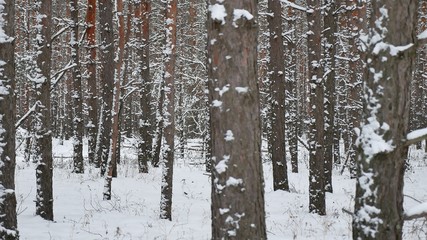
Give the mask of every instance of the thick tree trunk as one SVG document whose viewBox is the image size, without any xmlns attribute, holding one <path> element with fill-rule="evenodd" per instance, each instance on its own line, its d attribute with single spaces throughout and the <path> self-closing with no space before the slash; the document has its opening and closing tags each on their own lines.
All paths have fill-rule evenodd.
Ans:
<svg viewBox="0 0 427 240">
<path fill-rule="evenodd" d="M 309 33 L 307 35 L 308 61 L 308 78 L 310 82 L 310 105 L 309 112 L 310 116 L 309 135 L 310 158 L 309 162 L 309 211 L 321 215 L 326 215 L 325 200 L 324 175 L 324 103 L 324 81 L 322 77 L 321 58 L 321 24 L 322 22 L 320 8 L 321 4 L 321 0 L 308 0 L 307 2 L 308 8 L 312 10 L 307 12 L 308 29 Z"/>
<path fill-rule="evenodd" d="M 0 238 L 7 240 L 19 239 L 17 227 L 16 201 L 15 190 L 15 162 L 16 158 L 15 147 L 15 121 L 16 115 L 15 96 L 14 92 L 15 88 L 15 65 L 14 52 L 15 44 L 14 40 L 15 36 L 14 24 L 15 12 L 15 0 L 6 0 L 0 4 L 0 13 L 4 21 L 0 26 L 0 30 L 3 34 L 0 40 L 0 173 L 0 227 Z"/>
<path fill-rule="evenodd" d="M 266 239 L 263 180 L 261 157 L 261 137 L 260 104 L 257 75 L 257 0 L 233 0 L 221 2 L 210 0 L 208 16 L 208 56 L 209 60 L 208 75 L 212 85 L 210 93 L 212 101 L 210 111 L 211 116 L 212 148 L 212 229 L 212 239 Z"/>
<path fill-rule="evenodd" d="M 272 14 L 267 17 L 269 29 L 270 52 L 269 73 L 270 80 L 271 116 L 271 127 L 270 131 L 269 144 L 271 148 L 272 163 L 273 169 L 273 182 L 274 190 L 289 190 L 289 185 L 287 175 L 285 136 L 285 66 L 284 49 L 283 42 L 282 29 L 281 4 L 279 0 L 268 0 L 268 9 Z"/>
<path fill-rule="evenodd" d="M 372 13 L 367 34 L 361 37 L 366 50 L 368 71 L 366 80 L 364 84 L 362 125 L 357 143 L 358 147 L 357 178 L 355 204 L 355 210 L 353 222 L 353 239 L 382 239 L 386 240 L 402 239 L 403 215 L 403 189 L 405 164 L 408 148 L 402 141 L 406 136 L 408 128 L 410 96 L 410 84 L 416 56 L 416 47 L 412 46 L 416 42 L 417 1 L 408 1 L 378 0 L 372 2 Z"/>
<path fill-rule="evenodd" d="M 83 123 L 82 90 L 82 83 L 80 67 L 79 38 L 79 11 L 78 0 L 71 0 L 70 3 L 71 14 L 72 24 L 72 32 L 70 44 L 71 50 L 71 56 L 73 63 L 75 66 L 72 71 L 73 83 L 73 91 L 72 95 L 73 99 L 73 172 L 78 173 L 84 173 L 83 148 L 83 140 L 84 128 Z"/>
<path fill-rule="evenodd" d="M 50 109 L 50 90 L 51 80 L 50 76 L 51 64 L 51 55 L 52 51 L 51 46 L 51 15 L 52 0 L 38 0 L 35 6 L 39 6 L 36 11 L 38 16 L 44 16 L 37 19 L 36 25 L 37 25 L 39 39 L 37 47 L 38 52 L 37 59 L 37 67 L 38 77 L 35 81 L 36 100 L 39 103 L 38 112 L 35 116 L 35 137 L 34 158 L 37 165 L 36 170 L 36 182 L 37 186 L 36 205 L 36 214 L 47 220 L 53 220 L 53 198 L 52 179 L 53 175 L 52 156 L 52 139 L 51 132 Z"/>
</svg>

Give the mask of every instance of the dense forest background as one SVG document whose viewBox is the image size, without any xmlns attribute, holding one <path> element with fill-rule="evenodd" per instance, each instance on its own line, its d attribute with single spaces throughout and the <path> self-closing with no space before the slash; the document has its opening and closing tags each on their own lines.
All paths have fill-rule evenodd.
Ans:
<svg viewBox="0 0 427 240">
<path fill-rule="evenodd" d="M 1 172 L 0 235 L 4 239 L 18 239 L 14 173 L 35 167 L 35 214 L 46 220 L 54 220 L 55 191 L 53 173 L 59 171 L 98 179 L 104 185 L 99 191 L 105 201 L 117 201 L 114 182 L 123 183 L 120 175 L 130 166 L 136 171 L 130 179 L 137 179 L 137 175 L 157 176 L 160 196 L 160 219 L 173 220 L 174 166 L 185 172 L 180 164 L 197 167 L 198 171 L 211 178 L 212 239 L 267 239 L 265 202 L 272 203 L 281 199 L 264 200 L 266 188 L 288 192 L 297 191 L 294 181 L 309 180 L 303 187 L 309 200 L 303 207 L 317 217 L 328 215 L 328 196 L 335 194 L 333 202 L 342 200 L 342 180 L 356 186 L 344 192 L 352 206 L 343 206 L 340 214 L 349 215 L 353 239 L 401 239 L 403 222 L 427 216 L 426 195 L 419 196 L 421 205 L 411 212 L 403 209 L 405 172 L 425 171 L 427 126 L 426 59 L 427 1 L 361 0 L 301 0 L 223 1 L 170 0 L 164 1 L 134 0 L 0 0 L 0 137 Z M 425 232 L 425 222 L 415 222 L 417 234 Z"/>
</svg>

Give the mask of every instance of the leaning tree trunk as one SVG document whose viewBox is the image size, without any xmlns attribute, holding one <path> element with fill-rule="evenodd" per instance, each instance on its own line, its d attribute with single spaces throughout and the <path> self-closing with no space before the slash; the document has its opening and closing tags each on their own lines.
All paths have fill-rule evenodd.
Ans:
<svg viewBox="0 0 427 240">
<path fill-rule="evenodd" d="M 0 25 L 0 30 L 3 34 L 0 38 L 0 173 L 0 227 L 0 238 L 6 240 L 19 239 L 17 228 L 16 200 L 15 191 L 15 126 L 16 110 L 14 89 L 15 91 L 15 64 L 14 53 L 15 43 L 14 39 L 15 35 L 14 27 L 15 9 L 15 0 L 6 0 L 0 4 L 0 14 L 4 21 Z"/>
<path fill-rule="evenodd" d="M 403 215 L 403 189 L 405 164 L 408 148 L 402 140 L 406 139 L 408 127 L 410 96 L 410 84 L 416 56 L 416 43 L 417 1 L 372 0 L 372 13 L 366 35 L 362 35 L 361 39 L 365 47 L 368 73 L 364 83 L 362 124 L 357 142 L 358 149 L 356 194 L 355 199 L 355 209 L 353 223 L 353 239 L 380 239 L 387 240 L 402 239 Z"/>
<path fill-rule="evenodd" d="M 261 159 L 261 132 L 259 91 L 257 81 L 257 0 L 230 0 L 222 2 L 210 0 L 208 19 L 208 73 L 210 84 L 211 105 L 210 110 L 211 117 L 212 147 L 212 239 L 266 239 L 265 212 L 264 206 L 263 175 Z"/>
</svg>

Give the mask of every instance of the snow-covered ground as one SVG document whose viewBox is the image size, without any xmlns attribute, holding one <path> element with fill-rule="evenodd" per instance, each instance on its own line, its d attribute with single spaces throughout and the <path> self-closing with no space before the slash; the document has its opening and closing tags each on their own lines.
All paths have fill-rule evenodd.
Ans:
<svg viewBox="0 0 427 240">
<path fill-rule="evenodd" d="M 173 208 L 173 221 L 159 220 L 160 182 L 161 168 L 150 168 L 149 174 L 140 174 L 137 169 L 135 151 L 132 147 L 132 142 L 126 142 L 122 151 L 123 163 L 119 166 L 118 177 L 112 181 L 113 195 L 111 201 L 102 201 L 102 192 L 104 179 L 99 177 L 99 169 L 86 166 L 86 173 L 82 175 L 71 173 L 71 157 L 72 146 L 70 141 L 65 141 L 63 146 L 55 139 L 53 146 L 55 159 L 54 180 L 54 222 L 46 221 L 35 215 L 35 172 L 33 164 L 23 163 L 22 152 L 18 152 L 18 165 L 16 173 L 16 184 L 18 207 L 18 221 L 21 239 L 37 240 L 58 239 L 138 239 L 197 240 L 210 239 L 210 180 L 198 158 L 199 153 L 192 152 L 189 159 L 177 159 L 174 171 Z M 289 173 L 291 192 L 272 191 L 272 169 L 269 163 L 264 163 L 265 192 L 268 238 L 274 240 L 297 239 L 351 239 L 351 216 L 341 209 L 353 210 L 353 203 L 355 182 L 346 173 L 339 175 L 340 169 L 335 169 L 333 177 L 334 194 L 327 194 L 327 216 L 319 216 L 308 213 L 308 185 L 307 154 L 302 150 L 300 162 L 300 173 Z M 411 197 L 405 197 L 405 208 L 407 209 L 418 204 L 412 197 L 421 201 L 427 201 L 427 164 L 425 160 L 411 160 L 413 164 L 405 179 L 405 194 Z M 425 219 L 406 222 L 404 229 L 404 239 L 427 239 L 427 224 Z M 423 158 L 423 153 L 414 151 L 413 158 Z"/>
</svg>

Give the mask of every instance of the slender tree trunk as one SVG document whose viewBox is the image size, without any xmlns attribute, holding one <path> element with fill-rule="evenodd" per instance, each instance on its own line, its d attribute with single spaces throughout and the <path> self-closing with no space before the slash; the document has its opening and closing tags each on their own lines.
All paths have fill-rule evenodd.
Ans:
<svg viewBox="0 0 427 240">
<path fill-rule="evenodd" d="M 166 33 L 165 58 L 164 82 L 165 82 L 164 92 L 165 96 L 165 111 L 163 114 L 164 127 L 165 145 L 165 149 L 162 162 L 163 166 L 161 191 L 160 212 L 160 218 L 172 220 L 172 194 L 174 151 L 175 121 L 174 107 L 175 103 L 174 99 L 175 89 L 175 73 L 176 51 L 176 27 L 178 10 L 177 12 L 177 0 L 167 0 L 166 12 L 165 29 Z"/>
<path fill-rule="evenodd" d="M 308 59 L 308 65 L 309 69 L 308 74 L 308 78 L 310 82 L 310 112 L 309 145 L 310 149 L 309 172 L 309 211 L 321 215 L 326 215 L 325 200 L 324 175 L 324 117 L 324 81 L 322 77 L 321 58 L 321 24 L 322 22 L 320 10 L 321 4 L 321 0 L 308 0 L 307 2 L 308 8 L 312 11 L 307 11 L 308 30 L 309 32 L 307 37 Z"/>
<path fill-rule="evenodd" d="M 111 141 L 110 162 L 109 167 L 113 167 L 112 171 L 108 170 L 108 173 L 112 173 L 111 177 L 117 177 L 117 164 L 120 160 L 118 158 L 117 149 L 119 148 L 120 132 L 120 108 L 122 69 L 126 41 L 125 34 L 125 28 L 123 8 L 123 0 L 117 0 L 116 3 L 118 19 L 118 52 L 116 58 L 117 58 L 115 72 L 115 82 L 113 106 L 113 119 L 111 135 L 112 139 Z M 126 30 L 129 31 L 130 29 Z M 111 183 L 110 186 L 111 189 Z"/>
<path fill-rule="evenodd" d="M 15 16 L 15 0 L 7 0 L 0 3 L 0 13 L 3 21 L 0 26 L 0 31 L 2 34 L 0 41 L 0 173 L 0 227 L 0 239 L 9 240 L 19 239 L 19 234 L 17 228 L 16 199 L 15 192 L 15 162 L 16 158 L 15 147 L 15 129 L 16 107 L 15 103 L 16 99 L 14 94 L 15 88 L 15 65 L 14 52 L 15 44 L 14 40 L 15 36 L 14 20 Z"/>
<path fill-rule="evenodd" d="M 95 163 L 95 166 L 100 167 L 99 162 L 95 161 L 96 147 L 97 129 L 96 125 L 98 121 L 97 85 L 96 56 L 97 52 L 96 51 L 96 0 L 88 0 L 87 2 L 88 6 L 86 16 L 86 22 L 87 26 L 86 33 L 88 53 L 87 60 L 88 84 L 88 95 L 87 99 L 88 111 L 88 125 L 87 123 L 88 131 L 88 157 L 90 163 Z"/>
<path fill-rule="evenodd" d="M 140 43 L 138 50 L 138 57 L 140 58 L 141 76 L 140 102 L 141 112 L 141 119 L 139 128 L 140 140 L 138 150 L 138 154 L 139 172 L 146 173 L 148 172 L 148 161 L 152 160 L 152 154 L 151 117 L 152 113 L 151 108 L 151 84 L 149 62 L 149 17 L 151 10 L 150 1 L 146 0 L 140 4 L 141 11 L 137 33 L 137 38 Z"/>
<path fill-rule="evenodd" d="M 80 63 L 79 44 L 79 28 L 78 24 L 79 20 L 79 11 L 78 0 L 71 0 L 70 3 L 71 14 L 72 24 L 72 32 L 70 45 L 71 49 L 71 56 L 73 63 L 75 66 L 72 71 L 73 83 L 73 91 L 72 95 L 73 99 L 73 140 L 73 172 L 78 173 L 84 173 L 83 148 L 83 136 L 84 132 L 83 119 L 82 95 Z"/>
<path fill-rule="evenodd" d="M 295 30 L 296 32 L 296 22 L 297 16 L 294 11 L 292 7 L 288 7 L 288 29 L 293 32 L 289 33 L 290 41 L 288 44 L 288 54 L 290 58 L 288 72 L 289 70 L 289 78 L 286 82 L 286 89 L 288 94 L 287 99 L 288 105 L 287 110 L 289 118 L 288 122 L 289 136 L 289 147 L 291 159 L 292 172 L 297 174 L 298 170 L 298 120 L 298 107 L 297 78 L 297 61 L 296 42 L 297 40 Z M 290 1 L 294 3 L 294 0 Z"/>
<path fill-rule="evenodd" d="M 51 15 L 52 0 L 40 0 L 35 3 L 37 7 L 37 16 L 43 16 L 38 18 L 36 24 L 37 28 L 38 42 L 37 49 L 38 53 L 37 58 L 37 78 L 34 83 L 35 84 L 36 100 L 39 104 L 38 113 L 34 119 L 36 124 L 35 129 L 35 143 L 34 158 L 37 164 L 36 171 L 36 182 L 37 186 L 36 205 L 36 214 L 47 220 L 53 220 L 53 198 L 52 179 L 53 175 L 52 154 L 52 143 L 50 115 L 50 89 L 51 81 L 50 77 L 51 63 L 51 57 L 52 51 L 50 46 L 51 42 Z"/>
<path fill-rule="evenodd" d="M 113 4 L 112 0 L 99 0 L 99 14 L 100 18 L 101 40 L 100 48 L 102 49 L 100 62 L 101 66 L 102 93 L 101 106 L 101 115 L 98 125 L 98 138 L 96 150 L 96 161 L 100 162 L 101 166 L 101 175 L 103 176 L 106 171 L 110 148 L 110 135 L 112 128 L 112 109 L 113 99 L 114 77 L 115 66 L 114 65 L 114 42 L 112 12 L 113 14 Z"/>
<path fill-rule="evenodd" d="M 212 195 L 212 239 L 266 239 L 265 212 L 264 206 L 263 175 L 261 159 L 261 136 L 260 103 L 257 74 L 257 0 L 231 0 L 220 3 L 214 0 L 210 0 L 208 16 L 208 71 L 209 80 L 212 85 L 210 93 L 212 101 L 210 110 L 212 125 Z"/>
<path fill-rule="evenodd" d="M 325 161 L 324 165 L 325 183 L 325 191 L 329 192 L 333 192 L 332 181 L 333 151 L 334 145 L 334 133 L 336 126 L 335 125 L 335 100 L 336 96 L 335 87 L 335 65 L 336 45 L 335 47 L 337 29 L 336 18 L 334 14 L 336 10 L 335 0 L 325 0 L 325 4 L 326 8 L 324 12 L 324 51 L 324 62 L 325 64 L 324 69 L 326 77 L 325 82 L 326 113 L 325 120 L 325 153 L 324 157 Z"/>
<path fill-rule="evenodd" d="M 401 139 L 406 139 L 408 127 L 410 98 L 410 84 L 416 59 L 416 48 L 411 44 L 416 44 L 416 35 L 417 9 L 418 1 L 399 1 L 399 5 L 394 0 L 377 0 L 372 2 L 372 10 L 367 33 L 361 36 L 366 51 L 367 77 L 364 83 L 362 124 L 357 142 L 358 146 L 357 177 L 355 203 L 355 211 L 353 221 L 353 239 L 372 239 L 389 240 L 402 239 L 403 217 L 403 191 L 405 164 L 408 148 Z"/>
<path fill-rule="evenodd" d="M 285 66 L 284 51 L 282 31 L 282 19 L 281 14 L 282 10 L 280 0 L 268 0 L 268 10 L 273 14 L 268 16 L 269 35 L 270 47 L 270 53 L 269 72 L 271 84 L 270 87 L 271 109 L 271 126 L 269 139 L 272 153 L 273 177 L 273 182 L 274 190 L 283 190 L 288 191 L 289 187 L 287 175 L 285 136 Z"/>
</svg>

